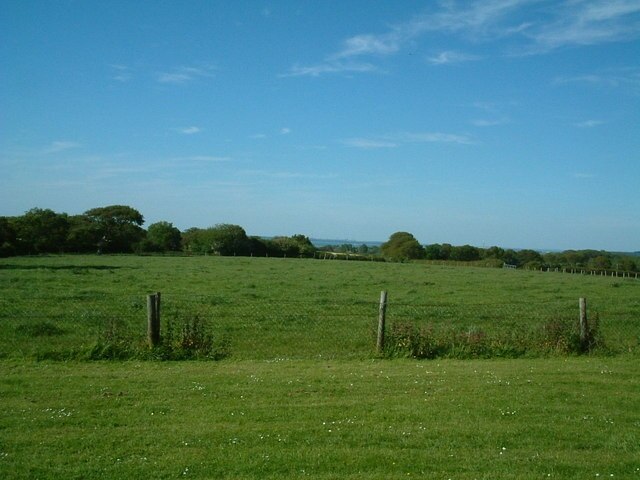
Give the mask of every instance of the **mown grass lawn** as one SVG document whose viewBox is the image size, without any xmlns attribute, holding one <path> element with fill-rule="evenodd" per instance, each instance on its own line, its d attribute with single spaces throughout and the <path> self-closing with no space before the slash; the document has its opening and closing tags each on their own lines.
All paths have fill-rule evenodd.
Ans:
<svg viewBox="0 0 640 480">
<path fill-rule="evenodd" d="M 640 380 L 636 358 L 621 356 L 605 358 L 581 357 L 512 360 L 436 361 L 390 360 L 163 362 L 39 362 L 8 360 L 0 361 L 0 479 L 91 478 L 342 478 L 385 479 L 395 478 L 480 479 L 552 478 L 567 479 L 608 478 L 640 478 Z"/>
</svg>

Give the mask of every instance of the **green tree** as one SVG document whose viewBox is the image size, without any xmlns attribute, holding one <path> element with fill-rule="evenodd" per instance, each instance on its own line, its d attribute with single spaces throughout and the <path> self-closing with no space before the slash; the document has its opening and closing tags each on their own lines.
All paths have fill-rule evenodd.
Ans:
<svg viewBox="0 0 640 480">
<path fill-rule="evenodd" d="M 483 254 L 484 258 L 489 258 L 502 259 L 504 255 L 505 251 L 503 248 L 496 246 L 492 246 L 485 250 Z"/>
<path fill-rule="evenodd" d="M 229 224 L 218 224 L 211 229 L 211 248 L 214 253 L 225 256 L 230 255 L 236 255 L 243 256 L 249 254 L 249 240 L 244 229 L 241 226 Z"/>
<path fill-rule="evenodd" d="M 537 267 L 541 266 L 543 262 L 543 258 L 541 254 L 534 250 L 528 249 L 524 249 L 516 252 L 516 257 L 518 261 L 518 265 L 525 265 Z"/>
<path fill-rule="evenodd" d="M 145 242 L 145 248 L 151 251 L 159 251 L 163 252 L 180 250 L 181 244 L 181 233 L 179 229 L 175 227 L 171 222 L 161 221 L 152 224 L 148 227 Z"/>
<path fill-rule="evenodd" d="M 381 246 L 381 253 L 387 258 L 394 261 L 400 261 L 416 259 L 421 259 L 425 257 L 425 250 L 410 232 L 395 232 L 390 237 L 388 241 Z"/>
<path fill-rule="evenodd" d="M 611 269 L 611 260 L 608 256 L 602 255 L 591 258 L 588 265 L 590 269 L 599 270 L 606 270 Z"/>
<path fill-rule="evenodd" d="M 297 234 L 290 237 L 295 241 L 298 246 L 298 253 L 300 257 L 312 257 L 315 255 L 316 249 L 309 238 L 306 236 L 301 234 Z"/>
<path fill-rule="evenodd" d="M 248 243 L 249 245 L 249 251 L 250 255 L 254 256 L 265 257 L 268 253 L 268 249 L 264 239 L 257 236 L 251 236 Z"/>
<path fill-rule="evenodd" d="M 272 238 L 266 242 L 268 250 L 270 256 L 289 257 L 312 257 L 315 253 L 316 250 L 309 238 L 301 234 L 297 234 L 290 237 L 286 236 L 280 236 Z"/>
<path fill-rule="evenodd" d="M 624 256 L 616 259 L 616 265 L 618 270 L 626 272 L 632 272 L 636 271 L 638 267 L 636 261 L 632 258 L 628 256 Z"/>
<path fill-rule="evenodd" d="M 368 254 L 370 249 L 369 246 L 365 244 L 362 244 L 358 247 L 357 252 L 357 253 L 362 254 Z"/>
<path fill-rule="evenodd" d="M 210 252 L 210 242 L 207 241 L 206 236 L 206 230 L 201 228 L 191 227 L 182 233 L 182 237 L 181 241 L 183 250 L 188 253 L 201 254 L 205 254 Z"/>
<path fill-rule="evenodd" d="M 451 257 L 453 249 L 452 245 L 448 243 L 443 243 L 441 246 L 440 251 L 441 259 L 444 260 L 449 260 Z"/>
<path fill-rule="evenodd" d="M 244 229 L 238 225 L 224 224 L 217 224 L 216 226 L 205 229 L 195 228 L 191 228 L 185 231 L 182 236 L 183 249 L 188 252 L 204 254 L 211 253 L 224 256 L 233 255 L 245 256 L 250 255 L 256 243 L 248 238 Z"/>
<path fill-rule="evenodd" d="M 98 252 L 126 253 L 134 251 L 138 242 L 140 242 L 145 236 L 145 231 L 140 227 L 144 222 L 143 216 L 135 209 L 129 206 L 117 205 L 96 208 L 86 211 L 85 214 L 93 224 L 98 234 Z"/>
<path fill-rule="evenodd" d="M 6 257 L 11 256 L 16 254 L 16 233 L 10 220 L 8 217 L 0 217 L 0 257 Z"/>
<path fill-rule="evenodd" d="M 44 253 L 58 253 L 65 251 L 66 239 L 69 227 L 68 219 L 66 214 L 59 214 L 49 209 L 33 208 L 20 217 L 14 218 L 14 226 L 18 248 L 21 253 L 37 254 Z"/>
<path fill-rule="evenodd" d="M 354 253 L 355 250 L 353 245 L 352 244 L 344 243 L 346 244 L 341 244 L 337 249 L 336 251 L 342 253 Z"/>
<path fill-rule="evenodd" d="M 73 215 L 68 218 L 69 224 L 69 228 L 66 241 L 68 251 L 79 253 L 87 253 L 96 251 L 96 246 L 101 238 L 100 233 L 96 225 L 85 215 Z"/>
<path fill-rule="evenodd" d="M 480 259 L 480 250 L 476 247 L 469 245 L 465 245 L 457 247 L 453 247 L 450 256 L 451 260 L 462 261 L 475 261 Z"/>
<path fill-rule="evenodd" d="M 425 258 L 428 260 L 441 260 L 442 258 L 442 246 L 439 244 L 430 244 L 425 247 Z"/>
<path fill-rule="evenodd" d="M 512 249 L 508 249 L 504 251 L 502 259 L 504 263 L 511 265 L 518 265 L 518 257 L 516 252 Z"/>
</svg>

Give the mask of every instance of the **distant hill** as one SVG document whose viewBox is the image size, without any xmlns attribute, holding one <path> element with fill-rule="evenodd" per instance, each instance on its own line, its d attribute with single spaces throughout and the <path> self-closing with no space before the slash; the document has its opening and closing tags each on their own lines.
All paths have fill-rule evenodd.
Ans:
<svg viewBox="0 0 640 480">
<path fill-rule="evenodd" d="M 379 246 L 385 242 L 373 241 L 365 241 L 337 239 L 317 239 L 311 238 L 310 240 L 314 246 L 319 248 L 325 246 L 331 246 L 338 245 L 350 244 L 357 247 L 361 245 L 374 246 Z"/>
</svg>

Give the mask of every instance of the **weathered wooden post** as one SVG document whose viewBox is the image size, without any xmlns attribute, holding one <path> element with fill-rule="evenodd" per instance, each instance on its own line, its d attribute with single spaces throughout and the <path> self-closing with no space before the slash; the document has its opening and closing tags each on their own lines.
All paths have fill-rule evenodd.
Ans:
<svg viewBox="0 0 640 480">
<path fill-rule="evenodd" d="M 148 342 L 150 347 L 156 347 L 160 342 L 160 293 L 158 292 L 155 294 L 149 294 L 147 298 L 147 314 L 148 326 Z"/>
<path fill-rule="evenodd" d="M 381 291 L 379 309 L 378 323 L 377 340 L 377 353 L 382 354 L 384 350 L 385 330 L 386 313 L 387 301 L 387 291 Z"/>
<path fill-rule="evenodd" d="M 582 350 L 584 351 L 588 350 L 589 343 L 590 339 L 590 335 L 587 318 L 587 313 L 586 298 L 579 298 L 579 306 L 580 314 L 579 318 L 580 332 L 580 342 Z"/>
</svg>

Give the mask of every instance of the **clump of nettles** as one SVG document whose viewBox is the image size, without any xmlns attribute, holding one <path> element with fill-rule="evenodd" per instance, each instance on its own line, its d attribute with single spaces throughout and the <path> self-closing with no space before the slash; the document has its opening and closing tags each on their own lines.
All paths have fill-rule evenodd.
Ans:
<svg viewBox="0 0 640 480">
<path fill-rule="evenodd" d="M 173 320 L 168 320 L 158 345 L 154 347 L 149 347 L 146 338 L 132 333 L 121 320 L 112 320 L 107 323 L 104 330 L 96 342 L 89 350 L 87 357 L 93 360 L 115 360 L 138 359 L 161 360 L 218 360 L 230 356 L 229 342 L 223 337 L 216 339 L 205 321 L 197 316 L 189 318 L 180 318 Z"/>
<path fill-rule="evenodd" d="M 152 350 L 151 354 L 157 358 L 165 360 L 177 360 L 202 359 L 219 360 L 226 357 L 230 354 L 228 341 L 223 337 L 217 342 L 209 328 L 206 321 L 197 316 L 172 321 L 171 319 L 167 321 L 165 332 L 161 338 L 160 345 Z"/>
<path fill-rule="evenodd" d="M 604 343 L 599 330 L 598 318 L 596 314 L 593 319 L 586 339 L 581 339 L 577 323 L 568 318 L 552 319 L 536 327 L 511 327 L 502 331 L 489 333 L 477 327 L 463 329 L 450 326 L 441 326 L 437 328 L 432 325 L 418 326 L 411 322 L 397 322 L 391 325 L 385 339 L 384 355 L 390 357 L 406 357 L 422 359 L 445 358 L 462 358 L 517 357 L 556 354 L 562 355 L 587 353 L 595 350 L 604 351 Z"/>
</svg>

